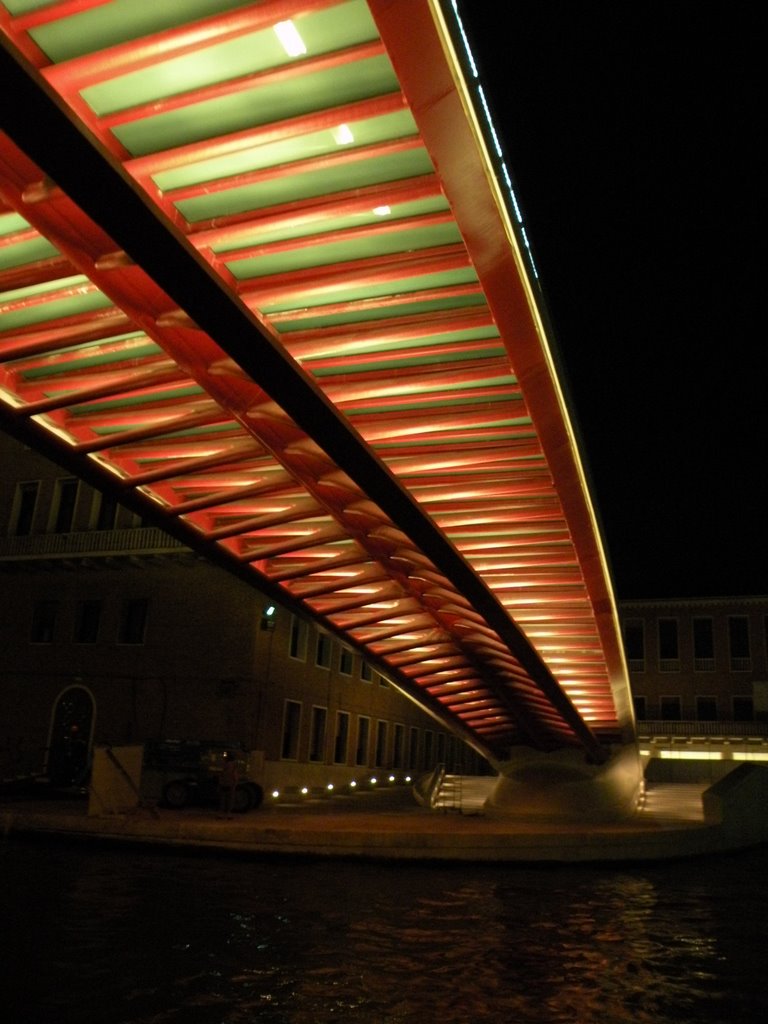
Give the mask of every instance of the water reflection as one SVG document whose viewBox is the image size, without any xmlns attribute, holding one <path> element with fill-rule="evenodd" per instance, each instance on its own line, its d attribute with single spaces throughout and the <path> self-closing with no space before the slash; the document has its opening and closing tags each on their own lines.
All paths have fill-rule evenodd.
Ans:
<svg viewBox="0 0 768 1024">
<path fill-rule="evenodd" d="M 16 939 L 3 963 L 9 973 L 4 986 L 17 1020 L 88 1024 L 242 1024 L 319 1024 L 339 1020 L 369 1024 L 496 1022 L 573 1024 L 722 1024 L 756 1018 L 765 1008 L 762 923 L 768 908 L 767 851 L 711 861 L 632 870 L 553 868 L 443 868 L 416 866 L 255 862 L 15 843 L 3 846 L 1 912 Z"/>
</svg>

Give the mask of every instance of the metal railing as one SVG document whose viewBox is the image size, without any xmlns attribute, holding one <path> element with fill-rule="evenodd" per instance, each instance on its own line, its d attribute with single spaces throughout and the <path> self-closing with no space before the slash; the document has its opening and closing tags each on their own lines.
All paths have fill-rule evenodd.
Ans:
<svg viewBox="0 0 768 1024">
<path fill-rule="evenodd" d="M 735 721 L 682 721 L 656 720 L 637 722 L 637 735 L 642 738 L 652 738 L 669 736 L 680 737 L 757 738 L 768 737 L 768 721 L 739 722 Z"/>
<path fill-rule="evenodd" d="M 125 529 L 80 531 L 69 533 L 36 534 L 20 536 L 0 537 L 0 560 L 42 559 L 69 558 L 75 556 L 95 556 L 157 554 L 164 551 L 175 552 L 186 549 L 183 543 L 157 527 L 133 527 Z"/>
</svg>

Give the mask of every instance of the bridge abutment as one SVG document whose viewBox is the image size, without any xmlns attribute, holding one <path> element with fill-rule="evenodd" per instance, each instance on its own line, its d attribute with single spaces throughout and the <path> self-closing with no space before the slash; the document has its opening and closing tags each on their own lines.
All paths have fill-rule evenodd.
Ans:
<svg viewBox="0 0 768 1024">
<path fill-rule="evenodd" d="M 638 749 L 634 743 L 614 748 L 607 762 L 597 765 L 588 763 L 581 750 L 567 749 L 545 753 L 522 747 L 507 761 L 496 765 L 500 773 L 496 784 L 485 805 L 486 814 L 563 824 L 611 822 L 627 818 L 635 812 L 642 793 L 643 772 Z"/>
</svg>

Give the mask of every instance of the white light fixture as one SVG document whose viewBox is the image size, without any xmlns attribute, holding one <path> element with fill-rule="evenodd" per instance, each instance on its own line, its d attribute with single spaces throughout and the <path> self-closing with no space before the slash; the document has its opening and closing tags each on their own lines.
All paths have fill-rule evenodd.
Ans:
<svg viewBox="0 0 768 1024">
<path fill-rule="evenodd" d="M 354 136 L 348 124 L 345 123 L 338 126 L 332 130 L 333 138 L 337 145 L 348 145 L 354 142 Z"/>
<path fill-rule="evenodd" d="M 294 24 L 291 20 L 287 20 L 276 23 L 273 27 L 275 33 L 288 56 L 292 57 L 301 56 L 307 52 L 307 48 Z"/>
<path fill-rule="evenodd" d="M 391 207 L 388 205 L 381 205 L 374 208 L 372 212 L 377 216 L 382 217 L 391 215 Z"/>
</svg>

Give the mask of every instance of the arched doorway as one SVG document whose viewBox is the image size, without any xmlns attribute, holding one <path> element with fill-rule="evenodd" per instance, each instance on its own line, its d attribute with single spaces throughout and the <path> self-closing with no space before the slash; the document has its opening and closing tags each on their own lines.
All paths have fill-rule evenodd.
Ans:
<svg viewBox="0 0 768 1024">
<path fill-rule="evenodd" d="M 52 784 L 59 786 L 81 786 L 87 779 L 90 763 L 90 751 L 94 712 L 94 701 L 89 691 L 81 686 L 73 686 L 62 692 L 58 698 L 53 710 L 48 756 L 48 775 Z"/>
</svg>

